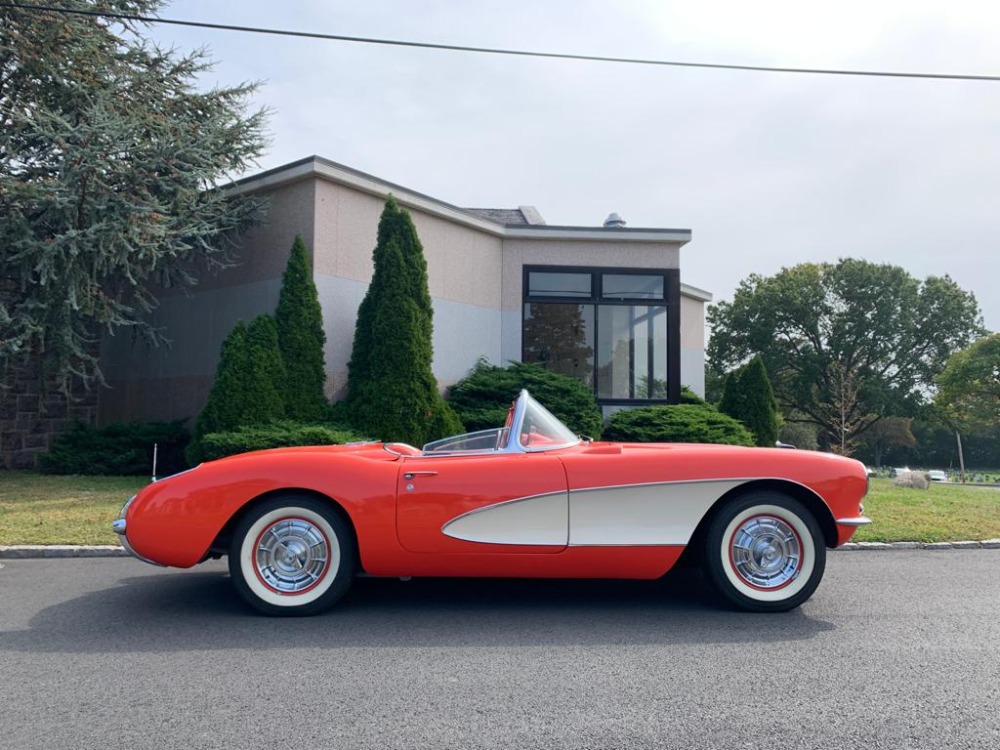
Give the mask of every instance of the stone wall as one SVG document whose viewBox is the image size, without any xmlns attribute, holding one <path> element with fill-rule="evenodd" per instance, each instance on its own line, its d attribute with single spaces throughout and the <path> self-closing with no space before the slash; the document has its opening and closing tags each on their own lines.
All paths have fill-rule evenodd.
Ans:
<svg viewBox="0 0 1000 750">
<path fill-rule="evenodd" d="M 37 469 L 39 456 L 47 452 L 54 438 L 66 431 L 76 419 L 92 425 L 96 423 L 98 395 L 96 389 L 87 390 L 81 387 L 69 398 L 58 392 L 43 393 L 38 368 L 32 364 L 11 369 L 4 373 L 0 396 L 0 469 Z"/>
</svg>

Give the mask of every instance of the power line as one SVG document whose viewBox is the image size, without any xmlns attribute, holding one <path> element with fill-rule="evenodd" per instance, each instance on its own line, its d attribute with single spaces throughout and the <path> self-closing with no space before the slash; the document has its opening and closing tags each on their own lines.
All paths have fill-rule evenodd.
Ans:
<svg viewBox="0 0 1000 750">
<path fill-rule="evenodd" d="M 1000 76 L 959 74 L 808 68 L 710 63 L 603 56 L 482 47 L 351 36 L 181 20 L 139 15 L 83 10 L 19 3 L 0 3 L 0 7 L 37 11 L 45 11 L 166 25 L 290 37 L 459 52 L 634 65 L 693 68 L 782 73 L 943 80 L 985 81 L 1000 82 Z"/>
</svg>

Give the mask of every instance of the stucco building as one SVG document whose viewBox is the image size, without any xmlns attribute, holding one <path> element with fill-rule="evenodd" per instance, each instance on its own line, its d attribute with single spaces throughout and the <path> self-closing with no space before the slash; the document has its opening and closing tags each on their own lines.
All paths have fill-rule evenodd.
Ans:
<svg viewBox="0 0 1000 750">
<path fill-rule="evenodd" d="M 629 228 L 613 214 L 603 225 L 588 227 L 549 226 L 532 206 L 508 210 L 460 208 L 316 156 L 242 180 L 235 189 L 267 196 L 270 206 L 266 224 L 243 237 L 237 265 L 217 274 L 206 274 L 192 291 L 165 291 L 152 323 L 165 328 L 173 343 L 169 348 L 152 348 L 121 335 L 106 338 L 102 347 L 102 363 L 110 388 L 100 391 L 98 421 L 171 419 L 196 416 L 208 396 L 222 340 L 239 318 L 246 320 L 276 307 L 283 272 L 294 236 L 301 235 L 310 251 L 324 318 L 328 396 L 343 396 L 357 310 L 372 276 L 372 256 L 379 217 L 388 193 L 411 214 L 424 248 L 434 309 L 434 372 L 442 387 L 461 379 L 481 357 L 498 364 L 511 360 L 535 361 L 589 383 L 606 412 L 623 405 L 676 401 L 681 384 L 704 391 L 704 305 L 712 296 L 680 282 L 680 249 L 692 238 L 689 229 Z"/>
</svg>

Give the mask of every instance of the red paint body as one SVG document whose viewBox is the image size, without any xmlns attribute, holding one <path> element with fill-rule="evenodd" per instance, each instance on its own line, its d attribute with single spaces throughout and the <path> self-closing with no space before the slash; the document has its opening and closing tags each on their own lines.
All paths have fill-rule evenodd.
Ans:
<svg viewBox="0 0 1000 750">
<path fill-rule="evenodd" d="M 828 543 L 843 544 L 851 538 L 855 527 L 833 522 L 857 517 L 868 485 L 864 467 L 856 461 L 818 452 L 706 445 L 593 443 L 536 453 L 435 456 L 398 456 L 384 450 L 381 445 L 294 448 L 246 454 L 209 463 L 145 487 L 127 509 L 128 542 L 140 556 L 167 565 L 187 568 L 205 559 L 227 524 L 258 498 L 282 491 L 305 492 L 324 497 L 344 510 L 356 534 L 363 571 L 375 576 L 463 576 L 651 579 L 668 572 L 683 551 L 683 545 L 625 546 L 510 545 L 463 541 L 442 534 L 442 526 L 463 514 L 510 500 L 583 489 L 725 479 L 747 480 L 736 492 L 763 486 L 778 488 L 810 502 L 822 526 L 829 529 Z"/>
</svg>

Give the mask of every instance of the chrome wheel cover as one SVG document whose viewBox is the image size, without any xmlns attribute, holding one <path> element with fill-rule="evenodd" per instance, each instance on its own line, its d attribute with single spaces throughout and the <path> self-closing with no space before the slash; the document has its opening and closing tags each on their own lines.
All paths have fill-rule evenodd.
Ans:
<svg viewBox="0 0 1000 750">
<path fill-rule="evenodd" d="M 283 595 L 294 595 L 306 592 L 319 583 L 329 571 L 330 545 L 326 536 L 318 526 L 305 519 L 296 517 L 277 520 L 262 531 L 256 540 L 253 553 L 254 569 L 260 581 L 271 590 Z"/>
<path fill-rule="evenodd" d="M 769 515 L 758 515 L 745 520 L 734 532 L 730 546 L 730 558 L 733 570 L 746 584 L 754 588 L 766 590 L 780 589 L 795 580 L 800 572 L 802 560 L 802 543 L 795 529 L 781 518 Z"/>
</svg>

